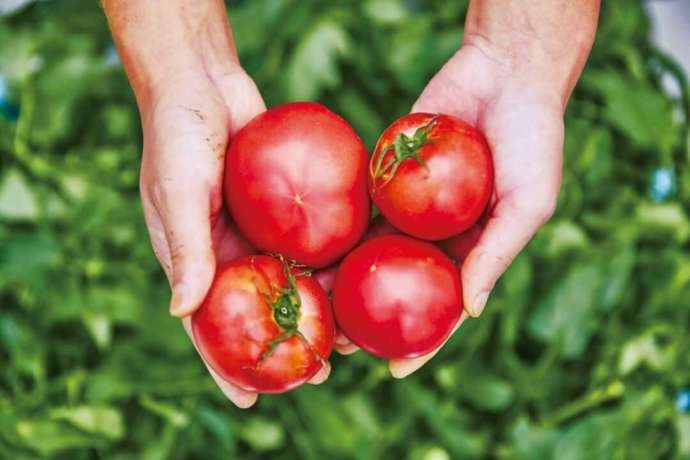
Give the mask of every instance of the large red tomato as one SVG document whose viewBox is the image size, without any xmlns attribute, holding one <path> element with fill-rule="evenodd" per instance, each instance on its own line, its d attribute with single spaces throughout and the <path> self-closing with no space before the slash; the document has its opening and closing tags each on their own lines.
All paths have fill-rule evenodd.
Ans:
<svg viewBox="0 0 690 460">
<path fill-rule="evenodd" d="M 459 319 L 461 312 L 461 288 L 457 269 L 444 253 L 432 244 L 401 235 L 386 235 L 369 240 L 351 252 L 340 264 L 333 289 L 333 303 L 337 324 L 343 332 L 353 343 L 375 355 L 390 359 L 416 357 L 431 352 L 443 343 Z"/>
<path fill-rule="evenodd" d="M 423 113 L 414 113 L 401 118 L 387 128 L 381 136 L 370 161 L 369 174 L 369 189 L 376 206 L 392 225 L 404 232 L 421 239 L 438 240 L 451 237 L 470 227 L 479 217 L 486 206 L 493 187 L 493 167 L 491 153 L 483 135 L 476 129 L 456 117 Z"/>
<path fill-rule="evenodd" d="M 257 116 L 235 135 L 229 147 L 226 157 L 224 190 L 226 199 L 236 223 L 249 240 L 258 248 L 266 252 L 281 254 L 287 258 L 314 268 L 327 266 L 341 257 L 357 243 L 365 231 L 370 213 L 370 203 L 366 186 L 367 151 L 358 136 L 347 122 L 320 104 L 303 102 L 287 104 L 267 111 Z"/>
<path fill-rule="evenodd" d="M 258 255 L 243 257 L 220 267 L 205 300 L 192 317 L 192 328 L 196 344 L 205 361 L 224 379 L 245 390 L 266 393 L 277 393 L 291 390 L 313 377 L 328 359 L 333 346 L 335 326 L 327 295 L 314 279 L 272 257 Z"/>
</svg>

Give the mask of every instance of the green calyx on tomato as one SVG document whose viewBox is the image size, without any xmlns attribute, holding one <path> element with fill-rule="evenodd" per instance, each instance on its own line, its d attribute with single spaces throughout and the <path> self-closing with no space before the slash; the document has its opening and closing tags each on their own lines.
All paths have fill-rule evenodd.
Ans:
<svg viewBox="0 0 690 460">
<path fill-rule="evenodd" d="M 410 158 L 415 159 L 421 166 L 427 167 L 426 162 L 420 153 L 421 148 L 431 141 L 430 133 L 436 124 L 437 117 L 433 117 L 427 124 L 416 129 L 414 133 L 411 137 L 403 133 L 399 133 L 392 144 L 383 149 L 377 158 L 376 163 L 371 173 L 373 181 L 382 180 L 378 185 L 382 187 L 389 183 L 393 178 L 401 163 Z M 384 160 L 389 152 L 393 153 L 384 164 Z"/>
<path fill-rule="evenodd" d="M 314 355 L 317 359 L 321 360 L 320 356 L 314 352 L 311 345 L 303 334 L 299 331 L 298 326 L 301 313 L 301 300 L 295 280 L 295 276 L 292 272 L 293 264 L 287 262 L 284 258 L 279 256 L 279 258 L 283 266 L 283 270 L 288 282 L 287 286 L 276 290 L 271 294 L 263 292 L 261 293 L 272 310 L 273 317 L 277 325 L 281 328 L 282 332 L 279 336 L 272 340 L 267 349 L 261 356 L 258 362 L 259 365 L 266 360 L 276 349 L 280 344 L 296 335 Z M 310 272 L 306 271 L 297 276 L 307 275 Z M 274 290 L 273 284 L 270 289 Z"/>
</svg>

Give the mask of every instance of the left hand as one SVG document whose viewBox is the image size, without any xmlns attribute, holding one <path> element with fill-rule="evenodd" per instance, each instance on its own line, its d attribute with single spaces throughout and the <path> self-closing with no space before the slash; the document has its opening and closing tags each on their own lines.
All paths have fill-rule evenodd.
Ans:
<svg viewBox="0 0 690 460">
<path fill-rule="evenodd" d="M 429 83 L 413 107 L 412 112 L 442 113 L 456 116 L 475 126 L 483 132 L 491 149 L 495 168 L 495 180 L 493 193 L 483 219 L 481 233 L 478 240 L 460 266 L 464 305 L 464 311 L 454 330 L 469 316 L 475 317 L 480 315 L 497 280 L 536 232 L 554 213 L 561 180 L 563 137 L 563 104 L 560 95 L 523 79 L 477 44 L 466 43 L 446 64 Z M 388 364 L 392 375 L 397 378 L 405 377 L 418 369 L 436 354 L 439 349 L 418 358 L 393 360 Z M 339 351 L 351 352 L 357 348 L 340 337 L 336 347 Z"/>
</svg>

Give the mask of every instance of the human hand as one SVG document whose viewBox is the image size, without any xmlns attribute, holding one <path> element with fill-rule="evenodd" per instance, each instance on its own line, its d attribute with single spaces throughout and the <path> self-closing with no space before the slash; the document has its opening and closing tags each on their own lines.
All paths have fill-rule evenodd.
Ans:
<svg viewBox="0 0 690 460">
<path fill-rule="evenodd" d="M 563 139 L 563 112 L 593 43 L 601 0 L 584 0 L 576 2 L 565 0 L 543 1 L 529 6 L 520 0 L 484 0 L 470 2 L 462 47 L 431 80 L 413 107 L 412 112 L 442 113 L 457 116 L 483 131 L 492 152 L 495 173 L 493 193 L 484 215 L 472 228 L 454 239 L 451 247 L 467 254 L 459 264 L 465 309 L 455 327 L 455 331 L 467 317 L 480 315 L 497 280 L 538 229 L 554 212 L 561 179 Z M 394 377 L 402 378 L 415 371 L 437 353 L 439 349 L 414 359 L 391 360 L 389 367 Z M 340 348 L 348 345 L 341 341 Z"/>
<path fill-rule="evenodd" d="M 479 224 L 481 231 L 477 242 L 477 228 L 465 236 L 472 239 L 472 248 L 460 265 L 465 311 L 456 325 L 455 330 L 468 316 L 479 316 L 496 281 L 541 225 L 547 221 L 554 211 L 561 179 L 563 132 L 563 106 L 559 94 L 520 78 L 476 46 L 465 44 L 430 82 L 412 108 L 412 112 L 442 113 L 456 116 L 479 128 L 485 135 L 492 152 L 495 172 L 494 190 L 484 215 Z M 433 357 L 438 350 L 419 358 L 392 360 L 389 365 L 392 375 L 399 378 L 409 375 Z M 336 349 L 349 353 L 353 351 L 353 346 L 340 336 Z"/>
<path fill-rule="evenodd" d="M 228 141 L 245 123 L 266 108 L 253 82 L 244 72 L 239 69 L 214 80 L 204 75 L 191 75 L 171 83 L 151 98 L 151 108 L 142 108 L 144 144 L 140 186 L 145 216 L 154 250 L 170 281 L 173 291 L 170 307 L 171 314 L 182 317 L 185 329 L 192 340 L 189 316 L 203 300 L 213 279 L 216 265 L 253 252 L 252 248 L 241 236 L 222 207 L 222 182 L 224 158 Z M 249 407 L 257 400 L 257 394 L 245 391 L 223 380 L 207 365 L 208 370 L 225 395 L 239 407 Z M 318 384 L 327 378 L 330 368 L 326 365 L 310 382 Z"/>
<path fill-rule="evenodd" d="M 537 85 L 512 73 L 511 69 L 492 59 L 487 51 L 474 44 L 465 44 L 430 82 L 413 107 L 412 112 L 444 113 L 457 116 L 480 129 L 485 135 L 492 152 L 495 172 L 494 190 L 480 225 L 479 238 L 459 266 L 461 277 L 465 310 L 456 328 L 469 316 L 475 317 L 480 315 L 497 280 L 536 232 L 554 213 L 561 180 L 563 137 L 563 105 L 561 95 L 547 87 Z M 393 376 L 401 378 L 412 373 L 433 357 L 438 350 L 416 359 L 391 360 L 390 367 Z M 466 237 L 477 239 L 476 230 Z"/>
</svg>

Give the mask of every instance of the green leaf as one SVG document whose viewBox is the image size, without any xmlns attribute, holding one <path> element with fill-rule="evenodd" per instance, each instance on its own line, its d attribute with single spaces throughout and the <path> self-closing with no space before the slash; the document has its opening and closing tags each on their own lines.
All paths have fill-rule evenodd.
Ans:
<svg viewBox="0 0 690 460">
<path fill-rule="evenodd" d="M 601 291 L 599 301 L 600 306 L 607 310 L 617 305 L 623 300 L 628 287 L 636 259 L 636 254 L 634 248 L 630 247 L 626 247 L 616 253 L 608 263 L 607 274 L 602 283 Z"/>
<path fill-rule="evenodd" d="M 641 235 L 645 238 L 665 239 L 671 236 L 674 241 L 681 243 L 687 241 L 690 236 L 690 222 L 683 208 L 679 203 L 653 204 L 644 202 L 639 204 L 636 210 L 636 220 L 640 228 Z"/>
<path fill-rule="evenodd" d="M 29 234 L 20 234 L 4 241 L 0 241 L 0 272 L 2 276 L 0 280 L 0 287 L 4 282 L 13 281 L 22 281 L 32 283 L 40 283 L 41 278 L 56 260 L 58 249 L 57 243 L 49 233 L 42 231 L 36 231 Z"/>
<path fill-rule="evenodd" d="M 301 387 L 295 394 L 296 408 L 304 419 L 306 427 L 310 432 L 311 438 L 316 440 L 326 451 L 336 454 L 352 453 L 359 443 L 362 432 L 358 430 L 353 430 L 349 419 L 343 418 L 343 409 L 339 400 L 331 393 L 318 389 L 307 387 Z"/>
<path fill-rule="evenodd" d="M 564 357 L 571 358 L 578 356 L 584 351 L 597 325 L 596 306 L 597 295 L 601 285 L 602 268 L 598 265 L 590 264 L 576 267 L 563 279 L 554 286 L 540 303 L 531 317 L 528 324 L 529 331 L 535 338 L 558 347 Z"/>
<path fill-rule="evenodd" d="M 250 444 L 252 448 L 262 452 L 267 451 L 276 450 L 283 446 L 285 439 L 285 434 L 282 426 L 275 421 L 259 416 L 252 416 L 242 427 L 239 433 L 240 437 Z"/>
<path fill-rule="evenodd" d="M 51 420 L 22 420 L 17 422 L 15 427 L 16 433 L 15 441 L 30 450 L 36 452 L 45 457 L 52 456 L 64 450 L 92 447 L 102 444 L 102 440 L 93 437 L 89 434 L 74 428 L 62 422 Z"/>
<path fill-rule="evenodd" d="M 173 426 L 179 428 L 185 427 L 189 422 L 189 418 L 187 414 L 171 404 L 159 400 L 155 400 L 148 396 L 143 396 L 139 401 L 142 406 L 153 413 L 161 417 L 167 421 Z"/>
<path fill-rule="evenodd" d="M 39 216 L 40 212 L 37 198 L 24 175 L 16 169 L 10 169 L 4 175 L 0 184 L 0 218 L 15 220 L 34 220 Z"/>
<path fill-rule="evenodd" d="M 655 153 L 659 151 L 663 154 L 669 154 L 678 141 L 678 130 L 679 126 L 672 116 L 672 109 L 667 99 L 659 92 L 651 87 L 624 77 L 621 73 L 610 71 L 604 72 L 590 72 L 583 78 L 583 84 L 599 92 L 605 100 L 604 116 L 609 123 L 618 129 L 635 144 L 642 148 L 650 149 Z"/>
<path fill-rule="evenodd" d="M 615 454 L 621 446 L 622 438 L 620 430 L 622 420 L 614 415 L 605 414 L 588 417 L 570 427 L 559 441 L 555 450 L 558 454 L 559 460 L 577 460 L 608 459 L 615 458 Z"/>
<path fill-rule="evenodd" d="M 121 412 L 116 408 L 109 406 L 77 406 L 73 407 L 61 407 L 50 410 L 50 417 L 56 420 L 63 420 L 84 431 L 92 434 L 102 436 L 114 441 L 121 439 L 125 434 L 125 430 L 124 421 Z"/>
<path fill-rule="evenodd" d="M 318 21 L 303 37 L 297 46 L 287 65 L 285 79 L 287 87 L 287 93 L 290 100 L 315 100 L 323 90 L 337 87 L 341 81 L 341 72 L 339 68 L 339 62 L 350 55 L 352 46 L 349 36 L 341 24 L 332 19 L 325 17 Z"/>
<path fill-rule="evenodd" d="M 554 429 L 540 427 L 531 423 L 524 415 L 516 423 L 510 433 L 512 439 L 516 457 L 521 460 L 539 460 L 554 457 L 554 449 L 560 435 L 558 431 Z"/>
<path fill-rule="evenodd" d="M 685 415 L 685 414 L 677 417 L 675 425 L 676 432 L 678 439 L 677 453 L 679 458 L 684 460 L 690 458 L 690 415 Z"/>
<path fill-rule="evenodd" d="M 436 380 L 442 388 L 449 392 L 456 392 L 464 396 L 468 402 L 479 409 L 494 412 L 499 412 L 509 407 L 514 401 L 514 391 L 512 385 L 506 380 L 488 371 L 477 366 L 460 366 L 455 364 L 441 367 L 435 373 Z"/>
<path fill-rule="evenodd" d="M 226 457 L 234 457 L 236 438 L 236 434 L 233 428 L 232 421 L 229 414 L 224 411 L 217 410 L 207 405 L 202 405 L 197 412 L 197 417 L 203 426 L 211 432 L 216 439 L 221 445 L 223 449 L 223 455 Z"/>
<path fill-rule="evenodd" d="M 646 365 L 651 369 L 658 372 L 662 372 L 670 370 L 676 358 L 675 348 L 671 344 L 663 345 L 664 340 L 659 338 L 655 331 L 651 330 L 639 336 L 625 342 L 621 350 L 618 365 L 618 369 L 621 374 L 625 375 L 632 372 L 642 365 Z"/>
<path fill-rule="evenodd" d="M 367 0 L 363 5 L 363 9 L 366 16 L 370 18 L 374 22 L 381 25 L 389 25 L 399 23 L 408 19 L 409 13 L 401 0 Z"/>
</svg>

